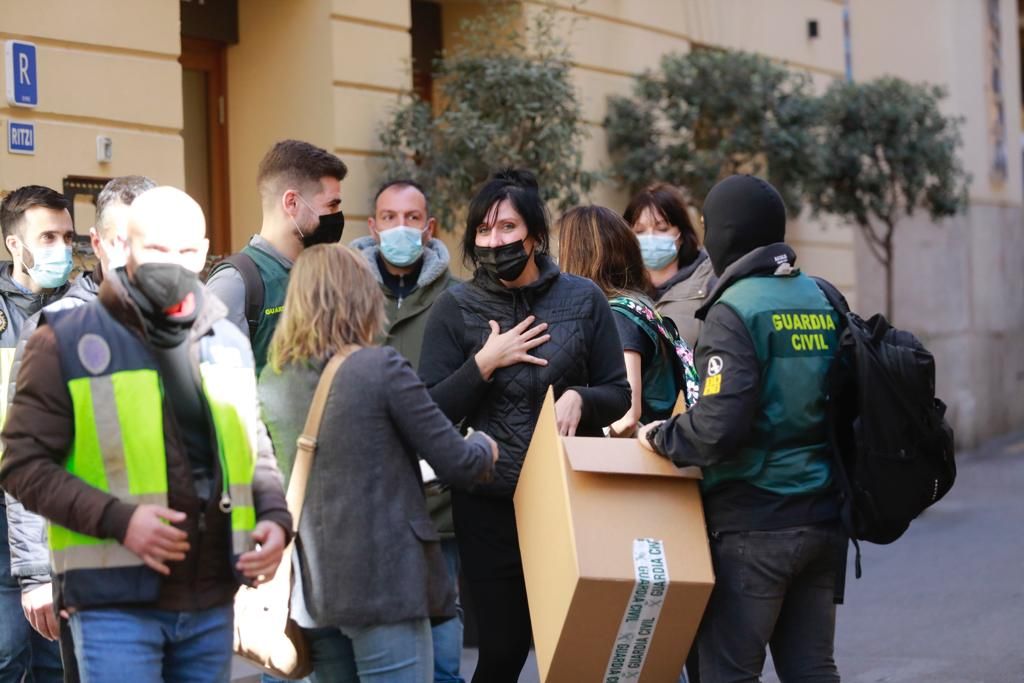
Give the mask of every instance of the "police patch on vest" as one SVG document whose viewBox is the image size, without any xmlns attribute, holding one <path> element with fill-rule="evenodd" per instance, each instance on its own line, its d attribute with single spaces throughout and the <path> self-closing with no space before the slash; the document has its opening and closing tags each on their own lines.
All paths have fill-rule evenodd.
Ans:
<svg viewBox="0 0 1024 683">
<path fill-rule="evenodd" d="M 0 334 L 7 330 L 9 324 L 7 316 L 4 311 L 0 310 Z"/>
<path fill-rule="evenodd" d="M 87 333 L 78 341 L 77 350 L 79 359 L 83 367 L 93 375 L 100 375 L 109 367 L 111 359 L 111 350 L 106 340 L 94 333 Z"/>
</svg>

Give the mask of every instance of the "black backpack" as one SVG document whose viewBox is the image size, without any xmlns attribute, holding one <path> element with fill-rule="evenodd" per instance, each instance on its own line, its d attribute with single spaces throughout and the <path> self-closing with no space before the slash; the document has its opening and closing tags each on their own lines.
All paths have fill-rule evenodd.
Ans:
<svg viewBox="0 0 1024 683">
<path fill-rule="evenodd" d="M 899 538 L 922 511 L 939 500 L 952 488 L 956 474 L 953 431 L 945 419 L 946 405 L 935 396 L 935 358 L 912 333 L 892 327 L 880 313 L 865 321 L 850 310 L 842 294 L 828 282 L 814 278 L 840 317 L 839 348 L 829 377 L 829 414 L 830 438 L 837 465 L 836 478 L 842 500 L 841 515 L 846 530 L 857 547 L 856 575 L 861 576 L 858 540 L 887 545 Z"/>
<path fill-rule="evenodd" d="M 258 327 L 265 297 L 265 288 L 262 277 L 254 260 L 244 252 L 238 252 L 224 258 L 213 266 L 210 273 L 210 277 L 219 270 L 226 267 L 234 267 L 242 277 L 245 287 L 245 313 L 249 331 L 250 340 L 255 339 L 256 331 Z"/>
</svg>

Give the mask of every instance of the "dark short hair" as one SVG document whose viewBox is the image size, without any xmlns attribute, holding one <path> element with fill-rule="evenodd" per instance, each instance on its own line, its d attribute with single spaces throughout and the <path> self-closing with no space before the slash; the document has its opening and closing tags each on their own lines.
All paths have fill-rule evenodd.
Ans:
<svg viewBox="0 0 1024 683">
<path fill-rule="evenodd" d="M 269 150 L 260 163 L 257 178 L 258 189 L 262 197 L 276 195 L 285 188 L 281 186 L 302 187 L 316 184 L 325 176 L 334 178 L 340 181 L 344 179 L 349 171 L 341 159 L 326 150 L 306 142 L 289 139 L 278 142 Z"/>
<path fill-rule="evenodd" d="M 147 191 L 157 186 L 156 182 L 146 176 L 134 175 L 128 175 L 115 178 L 109 181 L 103 188 L 95 200 L 95 223 L 97 230 L 103 238 L 104 226 L 104 215 L 108 207 L 115 202 L 119 202 L 129 207 L 137 197 Z"/>
<path fill-rule="evenodd" d="M 55 210 L 70 210 L 71 204 L 68 199 L 62 194 L 48 187 L 37 185 L 28 185 L 19 188 L 6 195 L 0 203 L 0 226 L 4 237 L 15 234 L 20 228 L 24 213 L 30 209 L 40 207 Z"/>
<path fill-rule="evenodd" d="M 428 218 L 430 214 L 429 202 L 429 198 L 424 188 L 417 182 L 411 179 L 405 178 L 401 178 L 387 181 L 380 186 L 374 196 L 373 205 L 374 213 L 376 210 L 376 205 L 377 201 L 382 194 L 389 189 L 397 187 L 400 188 L 412 188 L 418 191 L 424 198 Z"/>
<path fill-rule="evenodd" d="M 620 295 L 652 294 L 651 283 L 643 261 L 637 238 L 625 220 L 614 211 L 606 207 L 590 205 L 573 208 L 561 216 L 557 222 L 559 241 L 559 266 L 564 272 L 591 279 L 608 298 Z"/>
<path fill-rule="evenodd" d="M 549 242 L 549 223 L 547 210 L 540 193 L 536 177 L 532 172 L 522 169 L 507 168 L 496 172 L 484 184 L 470 202 L 462 248 L 464 259 L 476 264 L 475 243 L 477 227 L 483 223 L 494 206 L 504 200 L 508 200 L 525 222 L 529 236 L 533 238 L 537 244 L 538 253 L 547 253 Z"/>
<path fill-rule="evenodd" d="M 631 227 L 635 225 L 645 209 L 650 209 L 655 215 L 659 215 L 680 231 L 682 242 L 678 252 L 677 262 L 680 267 L 688 265 L 695 259 L 699 251 L 698 236 L 687 211 L 686 202 L 679 190 L 666 183 L 658 183 L 646 187 L 632 198 L 623 215 L 624 219 Z"/>
</svg>

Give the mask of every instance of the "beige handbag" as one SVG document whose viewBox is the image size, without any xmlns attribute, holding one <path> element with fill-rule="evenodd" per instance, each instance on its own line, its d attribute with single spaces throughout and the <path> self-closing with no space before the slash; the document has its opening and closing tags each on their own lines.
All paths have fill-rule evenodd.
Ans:
<svg viewBox="0 0 1024 683">
<path fill-rule="evenodd" d="M 272 580 L 255 588 L 242 586 L 236 596 L 234 606 L 234 653 L 278 677 L 289 679 L 300 679 L 312 673 L 312 662 L 308 643 L 302 630 L 290 617 L 289 603 L 292 583 L 292 555 L 294 544 L 289 544 L 284 551 L 278 570 Z M 357 347 L 347 347 L 328 360 L 319 380 L 302 434 L 297 441 L 297 451 L 286 496 L 288 508 L 298 529 L 308 481 L 317 444 L 317 437 L 327 398 L 335 375 L 346 358 Z"/>
</svg>

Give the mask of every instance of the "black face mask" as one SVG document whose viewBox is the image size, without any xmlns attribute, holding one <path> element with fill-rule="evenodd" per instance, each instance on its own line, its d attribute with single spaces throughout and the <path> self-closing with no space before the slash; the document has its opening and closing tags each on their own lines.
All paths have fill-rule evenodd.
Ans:
<svg viewBox="0 0 1024 683">
<path fill-rule="evenodd" d="M 339 210 L 338 212 L 319 216 L 319 223 L 317 228 L 312 232 L 303 236 L 302 241 L 305 248 L 313 246 L 317 244 L 330 244 L 339 242 L 342 236 L 345 221 L 343 212 Z"/>
<path fill-rule="evenodd" d="M 160 311 L 164 311 L 182 302 L 195 288 L 198 282 L 198 276 L 194 272 L 176 264 L 158 263 L 149 263 L 138 266 L 134 271 L 133 285 Z"/>
<path fill-rule="evenodd" d="M 475 247 L 475 254 L 478 265 L 491 275 L 507 282 L 514 281 L 521 275 L 529 261 L 531 254 L 526 252 L 523 240 L 517 241 L 494 248 L 488 247 Z"/>
</svg>

